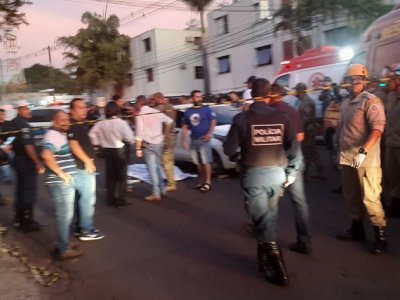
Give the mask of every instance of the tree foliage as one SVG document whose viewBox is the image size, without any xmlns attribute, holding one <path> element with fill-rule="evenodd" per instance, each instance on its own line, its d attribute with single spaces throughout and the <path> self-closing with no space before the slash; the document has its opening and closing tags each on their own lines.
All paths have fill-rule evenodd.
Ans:
<svg viewBox="0 0 400 300">
<path fill-rule="evenodd" d="M 22 24 L 28 24 L 26 20 L 26 14 L 19 11 L 22 6 L 31 4 L 31 1 L 19 0 L 0 0 L 0 28 L 7 27 L 17 27 Z"/>
<path fill-rule="evenodd" d="M 40 64 L 36 64 L 28 68 L 25 68 L 24 70 L 26 82 L 30 91 L 37 91 L 52 88 L 54 88 L 56 94 L 57 93 L 79 94 L 83 91 L 82 87 L 77 79 L 72 77 L 68 74 L 58 69 Z"/>
<path fill-rule="evenodd" d="M 313 27 L 320 26 L 322 22 L 327 20 L 334 21 L 338 18 L 346 17 L 350 27 L 355 30 L 362 31 L 373 21 L 378 17 L 389 11 L 392 6 L 384 4 L 382 0 L 317 0 L 298 0 L 284 6 L 274 14 L 274 17 L 278 17 L 280 21 L 273 27 L 276 34 L 280 30 L 290 32 L 295 40 L 298 54 L 305 50 L 302 44 L 304 36 L 302 31 L 307 31 L 313 29 Z"/>
<path fill-rule="evenodd" d="M 100 15 L 87 12 L 82 15 L 81 19 L 82 23 L 86 25 L 86 28 L 80 29 L 75 36 L 62 37 L 58 39 L 65 47 L 64 57 L 69 59 L 66 68 L 72 70 L 83 85 L 92 92 L 96 89 L 103 89 L 111 84 L 115 85 L 125 83 L 127 79 L 127 74 L 132 66 L 129 57 L 129 37 L 119 33 L 118 29 L 119 25 L 119 20 L 117 16 L 113 15 L 104 20 Z"/>
</svg>

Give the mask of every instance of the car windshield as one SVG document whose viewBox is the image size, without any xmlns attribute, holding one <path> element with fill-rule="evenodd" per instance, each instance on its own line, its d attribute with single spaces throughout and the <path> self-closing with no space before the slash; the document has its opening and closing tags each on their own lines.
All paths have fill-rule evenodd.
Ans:
<svg viewBox="0 0 400 300">
<path fill-rule="evenodd" d="M 216 106 L 212 106 L 210 107 L 215 114 L 216 116 L 217 121 L 217 125 L 223 125 L 232 124 L 233 117 L 241 111 L 229 105 L 220 105 Z"/>
</svg>

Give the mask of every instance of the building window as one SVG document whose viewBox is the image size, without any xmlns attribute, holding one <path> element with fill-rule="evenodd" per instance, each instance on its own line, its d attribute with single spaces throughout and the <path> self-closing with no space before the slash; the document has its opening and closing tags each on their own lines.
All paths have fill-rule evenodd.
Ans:
<svg viewBox="0 0 400 300">
<path fill-rule="evenodd" d="M 195 66 L 195 79 L 204 79 L 204 71 L 203 66 Z"/>
<path fill-rule="evenodd" d="M 255 21 L 257 21 L 267 19 L 272 19 L 272 12 L 270 0 L 261 0 L 257 3 L 253 4 L 253 6 Z"/>
<path fill-rule="evenodd" d="M 195 37 L 194 40 L 194 44 L 198 46 L 202 45 L 201 44 L 201 37 Z"/>
<path fill-rule="evenodd" d="M 272 64 L 272 52 L 271 45 L 269 45 L 265 46 L 256 48 L 256 52 L 257 64 L 259 66 L 268 65 Z"/>
<path fill-rule="evenodd" d="M 223 16 L 215 19 L 216 29 L 216 34 L 219 35 L 225 34 L 229 32 L 228 21 L 228 16 L 226 15 Z"/>
<path fill-rule="evenodd" d="M 153 74 L 153 69 L 151 68 L 147 69 L 146 68 L 147 80 L 148 82 L 152 82 L 154 81 Z"/>
<path fill-rule="evenodd" d="M 292 59 L 294 55 L 293 54 L 293 40 L 283 41 L 283 60 L 287 61 L 288 60 Z"/>
<path fill-rule="evenodd" d="M 150 52 L 151 50 L 151 43 L 150 38 L 147 38 L 143 40 L 145 52 Z"/>
<path fill-rule="evenodd" d="M 227 56 L 223 56 L 218 58 L 218 70 L 219 74 L 231 73 L 230 72 L 230 58 L 228 54 Z"/>
<path fill-rule="evenodd" d="M 134 78 L 133 73 L 128 73 L 127 76 L 126 81 L 128 86 L 133 86 L 134 84 Z"/>
</svg>

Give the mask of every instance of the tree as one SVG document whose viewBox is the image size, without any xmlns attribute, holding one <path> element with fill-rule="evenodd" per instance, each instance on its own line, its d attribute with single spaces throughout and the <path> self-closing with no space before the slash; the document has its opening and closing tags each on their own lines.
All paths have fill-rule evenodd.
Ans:
<svg viewBox="0 0 400 300">
<path fill-rule="evenodd" d="M 32 4 L 30 1 L 20 0 L 0 0 L 0 28 L 11 26 L 9 27 L 17 27 L 22 24 L 28 24 L 26 20 L 26 13 L 20 13 L 19 10 L 22 6 Z"/>
<path fill-rule="evenodd" d="M 119 20 L 117 16 L 113 15 L 106 19 L 99 15 L 87 12 L 82 15 L 81 20 L 87 27 L 79 30 L 75 36 L 62 37 L 57 40 L 66 47 L 63 56 L 69 60 L 66 66 L 89 91 L 90 95 L 97 89 L 104 89 L 111 85 L 117 87 L 122 85 L 127 82 L 127 75 L 131 67 L 131 63 L 129 57 L 129 37 L 118 32 Z"/>
<path fill-rule="evenodd" d="M 206 97 L 210 97 L 210 83 L 209 74 L 208 59 L 205 45 L 204 44 L 205 31 L 204 12 L 206 7 L 210 4 L 211 4 L 212 0 L 183 0 L 183 2 L 187 3 L 190 7 L 194 8 L 200 13 L 201 31 L 202 34 L 200 46 L 202 54 L 203 63 L 204 79 L 204 90 Z"/>
<path fill-rule="evenodd" d="M 72 77 L 68 74 L 58 69 L 40 64 L 36 64 L 32 66 L 24 69 L 25 79 L 30 91 L 37 91 L 52 88 L 54 88 L 55 93 L 82 94 L 83 89 L 78 79 Z"/>
<path fill-rule="evenodd" d="M 361 32 L 373 21 L 378 17 L 391 9 L 392 5 L 385 5 L 382 0 L 357 0 L 353 1 L 349 0 L 320 0 L 316 1 L 312 0 L 295 0 L 285 5 L 273 15 L 281 20 L 273 27 L 276 35 L 280 30 L 290 32 L 294 40 L 297 54 L 301 54 L 305 50 L 303 31 L 308 31 L 313 29 L 313 27 L 319 26 L 323 20 L 334 20 L 343 16 L 347 17 L 349 26 L 356 31 Z"/>
</svg>

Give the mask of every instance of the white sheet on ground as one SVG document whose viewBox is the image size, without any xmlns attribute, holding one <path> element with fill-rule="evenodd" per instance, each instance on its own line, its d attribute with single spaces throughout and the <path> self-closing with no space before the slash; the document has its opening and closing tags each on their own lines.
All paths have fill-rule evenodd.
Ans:
<svg viewBox="0 0 400 300">
<path fill-rule="evenodd" d="M 150 179 L 149 174 L 147 168 L 145 164 L 133 164 L 128 166 L 127 176 L 137 178 L 147 183 L 150 183 Z M 177 167 L 175 165 L 174 170 L 174 176 L 176 181 L 180 181 L 191 177 L 198 177 L 196 176 L 198 175 L 194 174 L 185 173 Z M 165 178 L 165 174 L 163 172 L 163 178 Z"/>
</svg>

